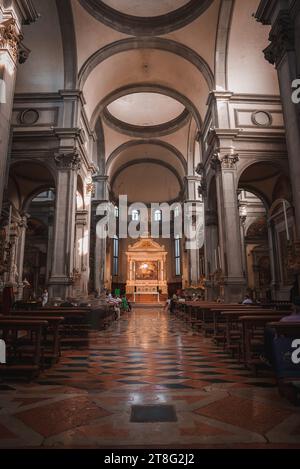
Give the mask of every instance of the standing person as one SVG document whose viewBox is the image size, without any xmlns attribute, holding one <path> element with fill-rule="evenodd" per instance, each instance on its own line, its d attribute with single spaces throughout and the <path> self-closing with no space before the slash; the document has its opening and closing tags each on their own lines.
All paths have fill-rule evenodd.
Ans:
<svg viewBox="0 0 300 469">
<path fill-rule="evenodd" d="M 127 312 L 129 311 L 129 307 L 128 302 L 126 296 L 127 295 L 123 295 L 122 300 L 122 310 Z"/>
<path fill-rule="evenodd" d="M 169 311 L 170 309 L 171 304 L 171 300 L 169 297 L 166 301 L 165 308 L 164 307 L 165 311 Z"/>
<path fill-rule="evenodd" d="M 47 289 L 44 289 L 43 293 L 42 294 L 42 307 L 45 307 L 48 302 L 49 298 L 49 294 Z"/>
</svg>

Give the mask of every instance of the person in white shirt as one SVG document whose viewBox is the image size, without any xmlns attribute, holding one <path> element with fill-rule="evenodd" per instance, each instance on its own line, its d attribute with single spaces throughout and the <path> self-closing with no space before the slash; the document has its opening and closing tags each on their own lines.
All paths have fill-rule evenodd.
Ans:
<svg viewBox="0 0 300 469">
<path fill-rule="evenodd" d="M 241 303 L 245 305 L 250 304 L 248 305 L 253 304 L 253 302 L 249 295 L 246 295 L 244 301 L 243 299 L 243 303 Z"/>
</svg>

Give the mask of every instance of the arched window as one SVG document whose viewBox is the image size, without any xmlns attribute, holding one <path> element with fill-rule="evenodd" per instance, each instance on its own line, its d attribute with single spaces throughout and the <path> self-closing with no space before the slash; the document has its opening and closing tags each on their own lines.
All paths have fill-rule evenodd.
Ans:
<svg viewBox="0 0 300 469">
<path fill-rule="evenodd" d="M 180 239 L 181 238 L 177 237 L 175 239 L 175 247 L 174 245 L 175 251 L 175 274 L 176 276 L 180 276 L 181 274 L 181 250 Z"/>
<path fill-rule="evenodd" d="M 139 221 L 140 217 L 140 214 L 138 210 L 132 210 L 132 215 L 131 213 L 132 219 L 132 221 Z"/>
<path fill-rule="evenodd" d="M 118 275 L 119 265 L 119 240 L 117 236 L 116 235 L 113 239 L 113 276 L 117 276 Z"/>
<path fill-rule="evenodd" d="M 162 214 L 161 210 L 155 210 L 154 213 L 154 221 L 157 221 L 158 222 L 162 220 Z"/>
</svg>

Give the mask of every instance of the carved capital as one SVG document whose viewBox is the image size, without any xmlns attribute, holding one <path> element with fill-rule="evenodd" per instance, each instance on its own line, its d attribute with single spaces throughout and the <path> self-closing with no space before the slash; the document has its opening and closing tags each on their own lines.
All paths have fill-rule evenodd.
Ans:
<svg viewBox="0 0 300 469">
<path fill-rule="evenodd" d="M 79 170 L 81 167 L 81 159 L 79 154 L 77 150 L 67 153 L 56 153 L 54 157 L 58 169 L 63 170 Z"/>
<path fill-rule="evenodd" d="M 92 197 L 94 197 L 96 192 L 96 184 L 92 182 L 91 183 L 87 183 L 86 187 L 86 191 L 89 195 L 90 193 Z"/>
<path fill-rule="evenodd" d="M 239 160 L 239 158 L 238 154 L 227 154 L 221 158 L 221 163 L 222 169 L 231 169 L 231 170 L 236 168 L 236 165 Z"/>
<path fill-rule="evenodd" d="M 0 24 L 0 49 L 4 49 L 8 51 L 11 55 L 14 61 L 17 62 L 19 57 L 19 51 L 20 45 L 23 39 L 22 35 L 19 31 L 17 27 L 16 21 L 12 18 L 10 18 Z"/>
<path fill-rule="evenodd" d="M 265 56 L 266 60 L 272 64 L 278 66 L 283 57 L 286 52 L 294 50 L 295 40 L 294 26 L 292 22 L 288 11 L 281 11 L 278 17 L 273 26 L 269 36 L 270 45 L 263 51 Z"/>
</svg>

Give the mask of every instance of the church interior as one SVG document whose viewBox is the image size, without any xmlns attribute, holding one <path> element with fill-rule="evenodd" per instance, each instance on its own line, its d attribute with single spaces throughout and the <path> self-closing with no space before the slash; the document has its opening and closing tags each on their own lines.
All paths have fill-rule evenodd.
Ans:
<svg viewBox="0 0 300 469">
<path fill-rule="evenodd" d="M 299 103 L 293 97 L 300 72 L 300 3 L 293 0 L 0 0 L 0 448 L 149 448 L 300 448 L 300 122 Z"/>
</svg>

